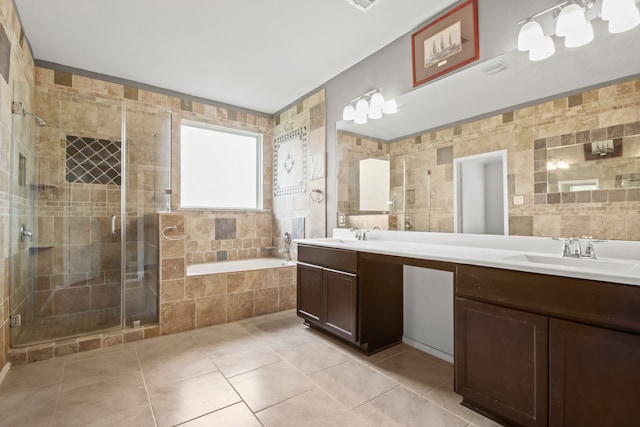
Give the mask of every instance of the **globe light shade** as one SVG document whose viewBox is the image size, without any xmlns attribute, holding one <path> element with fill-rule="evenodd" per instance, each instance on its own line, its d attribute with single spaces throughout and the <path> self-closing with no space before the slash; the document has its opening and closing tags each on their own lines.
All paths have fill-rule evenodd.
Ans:
<svg viewBox="0 0 640 427">
<path fill-rule="evenodd" d="M 355 118 L 354 120 L 356 124 L 363 124 L 367 123 L 367 116 L 369 112 L 369 105 L 365 98 L 361 98 L 357 103 L 355 109 Z"/>
<path fill-rule="evenodd" d="M 375 108 L 371 107 L 369 112 L 368 114 L 368 118 L 371 119 L 380 119 L 382 116 L 382 108 Z"/>
<path fill-rule="evenodd" d="M 395 114 L 397 111 L 397 104 L 395 99 L 392 99 L 385 102 L 382 111 L 385 114 Z"/>
<path fill-rule="evenodd" d="M 371 96 L 370 105 L 370 109 L 373 110 L 382 110 L 385 101 L 383 96 L 380 92 L 376 92 Z"/>
<path fill-rule="evenodd" d="M 565 42 L 565 46 L 569 48 L 573 48 L 583 46 L 587 44 L 592 41 L 594 37 L 594 33 L 593 28 L 591 22 L 587 21 L 580 27 L 575 27 L 570 33 L 566 35 Z"/>
<path fill-rule="evenodd" d="M 565 37 L 576 31 L 580 31 L 586 21 L 586 19 L 582 8 L 576 4 L 570 4 L 563 8 L 560 13 L 557 20 L 555 34 L 561 37 Z"/>
<path fill-rule="evenodd" d="M 609 21 L 608 27 L 609 33 L 621 33 L 630 30 L 640 24 L 640 12 L 637 7 L 634 0 L 603 0 L 601 16 L 603 20 Z"/>
<path fill-rule="evenodd" d="M 534 46 L 532 46 L 529 52 L 529 59 L 532 61 L 538 61 L 543 60 L 551 56 L 555 53 L 555 46 L 550 36 L 546 36 L 538 43 Z"/>
<path fill-rule="evenodd" d="M 541 26 L 538 22 L 534 21 L 527 21 L 521 28 L 518 37 L 518 51 L 527 51 L 529 50 L 544 37 L 544 34 Z"/>
<path fill-rule="evenodd" d="M 344 106 L 343 115 L 343 120 L 348 121 L 354 120 L 356 115 L 355 109 L 352 104 L 348 104 Z"/>
</svg>

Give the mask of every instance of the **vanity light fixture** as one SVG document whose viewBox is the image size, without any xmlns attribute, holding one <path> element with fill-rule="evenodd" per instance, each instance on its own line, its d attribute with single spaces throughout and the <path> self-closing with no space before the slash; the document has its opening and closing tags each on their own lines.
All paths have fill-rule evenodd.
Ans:
<svg viewBox="0 0 640 427">
<path fill-rule="evenodd" d="M 385 101 L 381 91 L 382 87 L 368 92 L 363 95 L 353 99 L 346 104 L 343 110 L 343 120 L 349 121 L 353 119 L 356 124 L 363 124 L 367 123 L 368 119 L 377 119 L 381 118 L 383 114 L 395 114 L 397 111 L 397 105 L 395 99 Z"/>
<path fill-rule="evenodd" d="M 587 44 L 594 39 L 593 26 L 585 13 L 593 7 L 598 0 L 566 0 L 517 23 L 521 26 L 518 37 L 518 51 L 529 51 L 529 60 L 536 61 L 548 58 L 555 52 L 553 40 L 550 35 L 545 36 L 542 26 L 534 19 L 552 11 L 557 20 L 555 28 L 555 36 L 564 38 L 564 45 L 569 48 L 579 47 Z M 609 32 L 616 33 L 627 31 L 640 24 L 640 12 L 635 0 L 602 0 L 602 6 L 601 18 L 609 23 Z"/>
<path fill-rule="evenodd" d="M 547 164 L 547 170 L 555 170 L 560 169 L 565 170 L 570 168 L 569 164 L 565 161 L 564 160 L 560 160 L 556 162 L 554 161 L 549 161 Z"/>
</svg>

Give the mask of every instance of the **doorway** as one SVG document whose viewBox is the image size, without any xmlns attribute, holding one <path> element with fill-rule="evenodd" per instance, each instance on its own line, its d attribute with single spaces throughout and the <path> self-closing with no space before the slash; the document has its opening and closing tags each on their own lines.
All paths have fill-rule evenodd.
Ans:
<svg viewBox="0 0 640 427">
<path fill-rule="evenodd" d="M 508 235 L 508 210 L 507 155 L 506 149 L 494 152 L 454 159 L 454 232 L 461 233 L 502 235 Z"/>
</svg>

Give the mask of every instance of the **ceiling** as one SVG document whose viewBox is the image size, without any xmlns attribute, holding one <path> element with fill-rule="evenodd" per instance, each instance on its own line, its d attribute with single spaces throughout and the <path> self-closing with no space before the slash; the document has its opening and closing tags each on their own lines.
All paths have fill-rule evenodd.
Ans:
<svg viewBox="0 0 640 427">
<path fill-rule="evenodd" d="M 268 114 L 274 114 L 451 5 L 455 0 L 378 0 L 364 13 L 342 0 L 286 0 L 268 1 L 246 0 L 48 0 L 15 0 L 28 39 L 32 47 L 35 59 L 156 87 Z"/>
</svg>

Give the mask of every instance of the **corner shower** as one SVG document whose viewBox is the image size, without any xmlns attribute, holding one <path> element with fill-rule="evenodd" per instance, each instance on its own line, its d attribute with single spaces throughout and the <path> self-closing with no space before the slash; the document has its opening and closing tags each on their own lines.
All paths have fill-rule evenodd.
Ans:
<svg viewBox="0 0 640 427">
<path fill-rule="evenodd" d="M 12 126 L 10 193 L 10 256 L 9 277 L 10 287 L 11 347 L 17 347 L 58 340 L 110 330 L 158 322 L 158 211 L 165 210 L 165 189 L 170 188 L 171 117 L 169 113 L 115 97 L 87 95 L 59 88 L 34 87 L 18 82 L 14 86 Z"/>
</svg>

